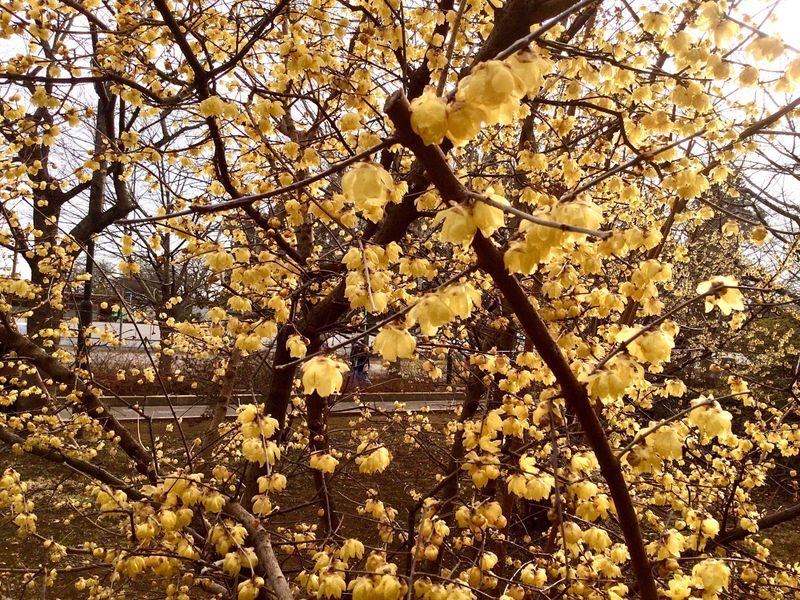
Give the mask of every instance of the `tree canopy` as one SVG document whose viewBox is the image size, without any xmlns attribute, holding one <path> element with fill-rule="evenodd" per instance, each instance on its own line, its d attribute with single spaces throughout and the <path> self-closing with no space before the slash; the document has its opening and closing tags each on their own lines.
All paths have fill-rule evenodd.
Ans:
<svg viewBox="0 0 800 600">
<path fill-rule="evenodd" d="M 0 12 L 3 43 L 0 64 L 0 243 L 11 267 L 0 278 L 1 454 L 0 508 L 10 527 L 42 549 L 49 562 L 3 572 L 5 587 L 36 595 L 45 585 L 64 597 L 317 598 L 457 600 L 551 598 L 791 598 L 800 590 L 800 566 L 776 555 L 770 530 L 800 515 L 795 467 L 800 443 L 800 323 L 797 304 L 800 54 L 777 34 L 776 18 L 789 2 L 593 0 L 280 0 L 266 3 L 247 0 L 14 0 Z M 137 403 L 134 426 L 114 416 L 114 381 L 102 375 L 92 345 L 95 284 L 136 322 L 160 325 L 160 343 L 145 345 L 144 364 L 119 369 L 114 379 L 154 389 L 174 417 L 165 430 Z M 445 377 L 460 409 L 434 414 L 367 402 L 349 384 L 352 345 L 363 344 L 404 378 L 415 368 L 433 383 Z M 179 418 L 172 397 L 182 383 L 209 397 L 209 420 L 197 431 Z M 34 481 L 31 464 L 51 463 L 64 480 Z M 249 388 L 233 420 L 225 417 L 243 383 Z M 43 484 L 66 522 L 43 506 Z"/>
</svg>

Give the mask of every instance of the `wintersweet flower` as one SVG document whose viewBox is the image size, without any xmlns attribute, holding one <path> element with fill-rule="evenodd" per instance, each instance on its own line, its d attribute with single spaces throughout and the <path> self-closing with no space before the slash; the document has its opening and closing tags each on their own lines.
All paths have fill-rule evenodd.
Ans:
<svg viewBox="0 0 800 600">
<path fill-rule="evenodd" d="M 326 357 L 322 356 L 318 356 L 307 361 L 303 364 L 302 371 L 302 381 L 305 394 L 310 394 L 315 392 L 321 396 L 326 397 L 339 392 L 343 384 L 343 373 L 349 370 L 348 366 L 344 362 Z"/>
</svg>

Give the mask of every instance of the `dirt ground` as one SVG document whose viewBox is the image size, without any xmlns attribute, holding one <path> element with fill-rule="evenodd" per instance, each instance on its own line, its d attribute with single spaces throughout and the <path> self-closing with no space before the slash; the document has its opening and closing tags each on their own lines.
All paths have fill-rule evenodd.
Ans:
<svg viewBox="0 0 800 600">
<path fill-rule="evenodd" d="M 404 524 L 415 494 L 431 489 L 436 483 L 436 475 L 447 471 L 442 430 L 450 415 L 433 414 L 413 416 L 374 416 L 369 425 L 379 431 L 380 439 L 393 452 L 393 462 L 383 474 L 372 476 L 361 475 L 348 452 L 354 452 L 359 442 L 352 437 L 354 416 L 332 416 L 329 426 L 331 445 L 343 453 L 333 481 L 334 499 L 337 510 L 343 514 L 341 536 L 361 538 L 368 546 L 380 544 L 375 523 L 358 514 L 357 507 L 363 504 L 371 489 L 378 491 L 382 500 L 399 510 L 398 521 Z M 0 449 L 0 471 L 13 465 L 29 484 L 29 499 L 35 503 L 38 517 L 38 534 L 70 547 L 78 547 L 87 539 L 112 548 L 118 543 L 119 533 L 99 515 L 85 489 L 88 480 L 79 473 L 28 455 L 21 460 L 2 445 Z M 86 556 L 69 556 L 58 565 L 72 564 L 73 572 L 62 572 L 51 587 L 45 587 L 44 574 L 54 566 L 41 539 L 31 537 L 21 538 L 16 535 L 17 527 L 6 517 L 0 521 L 0 599 L 22 598 L 67 599 L 83 597 L 74 587 L 76 579 L 93 575 L 108 577 L 111 572 L 108 567 L 88 568 Z M 313 502 L 314 486 L 307 465 L 308 455 L 297 449 L 285 454 L 278 469 L 290 479 L 286 491 L 277 498 L 277 513 L 270 526 L 291 529 L 298 522 L 316 523 L 318 506 Z M 800 521 L 788 523 L 768 532 L 774 543 L 772 553 L 774 558 L 788 562 L 800 559 Z M 126 584 L 129 597 L 145 600 L 164 598 L 165 583 L 149 576 Z M 177 432 L 167 432 L 163 423 L 156 428 L 156 435 L 163 440 L 165 455 L 181 460 L 183 450 Z M 413 440 L 407 437 L 409 420 L 427 420 L 429 430 Z M 184 432 L 189 441 L 203 434 L 206 424 L 196 421 L 184 423 Z M 103 457 L 102 461 L 109 469 L 119 471 L 120 461 Z M 302 565 L 296 562 L 284 564 L 288 571 L 299 569 Z M 26 588 L 22 583 L 26 574 L 34 575 Z M 786 503 L 777 498 L 768 501 L 777 506 Z M 114 598 L 126 598 L 121 591 Z M 193 592 L 192 598 L 203 598 Z M 390 546 L 398 548 L 397 540 Z"/>
<path fill-rule="evenodd" d="M 370 425 L 380 431 L 380 440 L 392 449 L 393 461 L 384 473 L 368 477 L 358 473 L 358 468 L 346 454 L 354 451 L 359 443 L 351 437 L 353 417 L 331 417 L 329 425 L 331 446 L 345 453 L 333 479 L 336 507 L 344 516 L 341 533 L 345 537 L 356 537 L 379 544 L 375 523 L 357 515 L 357 507 L 363 503 L 371 489 L 377 490 L 383 500 L 398 509 L 401 521 L 405 523 L 406 507 L 413 503 L 411 494 L 415 491 L 422 492 L 434 486 L 436 474 L 444 470 L 445 458 L 436 443 L 442 436 L 437 432 L 447 420 L 442 415 L 430 415 L 433 432 L 423 434 L 418 444 L 409 444 L 404 438 L 407 422 L 401 418 L 375 417 Z M 32 456 L 14 457 L 6 446 L 0 448 L 0 471 L 13 466 L 29 485 L 28 499 L 34 501 L 38 518 L 37 533 L 44 538 L 51 538 L 68 547 L 78 547 L 87 539 L 106 546 L 115 546 L 119 535 L 112 525 L 100 517 L 85 489 L 88 480 L 79 473 Z M 71 564 L 74 571 L 60 574 L 52 587 L 45 587 L 44 574 L 54 567 L 40 537 L 17 537 L 17 527 L 7 517 L 0 520 L 0 598 L 75 598 L 83 596 L 73 588 L 77 578 L 94 575 L 109 576 L 110 568 L 88 569 L 86 556 L 69 556 L 58 565 Z M 277 470 L 287 475 L 289 481 L 286 491 L 277 497 L 279 515 L 273 519 L 273 526 L 290 528 L 299 521 L 317 522 L 317 506 L 312 503 L 298 510 L 281 512 L 291 507 L 308 504 L 314 494 L 313 482 L 307 468 L 308 455 L 296 450 L 286 454 Z M 184 450 L 176 431 L 166 433 L 164 424 L 159 424 L 156 435 L 164 440 L 165 455 L 181 459 Z M 149 579 L 133 585 L 136 599 L 164 598 L 163 583 Z M 188 440 L 202 435 L 207 424 L 195 421 L 182 424 Z M 102 462 L 111 470 L 119 471 L 120 463 L 106 458 Z M 32 575 L 32 582 L 23 587 L 23 578 Z"/>
</svg>

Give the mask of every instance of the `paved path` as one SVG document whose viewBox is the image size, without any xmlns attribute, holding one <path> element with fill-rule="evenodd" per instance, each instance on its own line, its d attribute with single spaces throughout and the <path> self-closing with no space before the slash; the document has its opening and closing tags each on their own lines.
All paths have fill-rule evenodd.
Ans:
<svg viewBox="0 0 800 600">
<path fill-rule="evenodd" d="M 405 410 L 418 413 L 427 407 L 434 412 L 445 412 L 455 410 L 462 403 L 458 400 L 434 400 L 429 402 L 414 400 L 405 403 Z M 206 405 L 174 407 L 175 415 L 180 418 L 187 419 L 193 419 L 200 418 L 206 410 Z M 173 416 L 172 412 L 168 406 L 149 406 L 142 409 L 145 414 L 156 420 L 171 420 Z M 141 417 L 131 408 L 114 406 L 110 408 L 111 413 L 118 419 L 122 421 L 136 420 Z M 335 414 L 353 414 L 359 411 L 360 407 L 351 402 L 343 402 L 334 406 L 331 412 Z M 393 402 L 370 402 L 361 404 L 378 411 L 394 412 L 398 410 Z M 236 413 L 235 407 L 229 407 L 228 412 L 228 417 L 235 417 Z"/>
</svg>

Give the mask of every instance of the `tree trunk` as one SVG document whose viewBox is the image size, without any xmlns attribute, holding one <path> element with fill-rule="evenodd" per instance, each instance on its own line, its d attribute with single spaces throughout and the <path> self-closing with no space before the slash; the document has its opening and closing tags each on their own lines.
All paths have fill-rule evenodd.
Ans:
<svg viewBox="0 0 800 600">
<path fill-rule="evenodd" d="M 315 392 L 306 399 L 307 413 L 307 419 L 309 430 L 309 445 L 312 453 L 329 453 L 329 444 L 327 422 L 327 400 Z M 320 507 L 320 524 L 324 533 L 328 536 L 334 535 L 338 529 L 341 521 L 341 517 L 336 510 L 330 491 L 330 476 L 317 469 L 312 469 L 317 501 Z"/>
<path fill-rule="evenodd" d="M 225 420 L 233 393 L 236 376 L 242 361 L 242 356 L 239 348 L 234 347 L 228 360 L 225 372 L 219 384 L 219 394 L 213 406 L 213 411 L 211 421 L 203 436 L 201 446 L 202 450 L 200 456 L 207 460 L 211 457 L 213 449 L 218 438 L 218 429 L 220 424 Z"/>
</svg>

